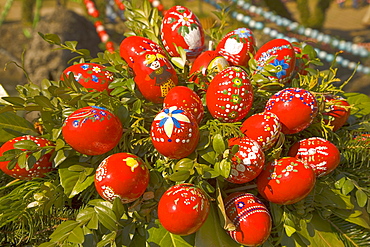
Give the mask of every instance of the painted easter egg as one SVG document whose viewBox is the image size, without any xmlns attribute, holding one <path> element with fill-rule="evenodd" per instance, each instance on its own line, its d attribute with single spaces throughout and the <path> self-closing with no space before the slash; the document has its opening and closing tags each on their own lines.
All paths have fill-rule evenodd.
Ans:
<svg viewBox="0 0 370 247">
<path fill-rule="evenodd" d="M 92 106 L 89 106 L 78 109 L 68 116 L 63 125 L 62 130 L 62 134 L 65 141 L 74 149 L 82 154 L 91 155 L 98 155 L 103 154 L 113 149 L 119 142 L 123 132 L 123 128 L 119 118 L 107 109 L 102 107 Z"/>
<path fill-rule="evenodd" d="M 289 83 L 294 70 L 296 61 L 294 48 L 290 42 L 284 39 L 274 39 L 264 44 L 264 45 L 259 48 L 254 57 L 257 63 L 257 70 L 253 73 L 258 73 L 263 70 L 266 65 L 271 65 L 275 66 L 278 71 L 273 75 L 267 77 L 271 80 L 276 80 L 281 83 L 285 84 Z"/>
<path fill-rule="evenodd" d="M 123 204 L 132 202 L 139 198 L 145 191 L 149 183 L 149 171 L 144 162 L 136 155 L 128 153 L 115 153 L 104 159 L 97 168 L 94 179 L 95 187 L 100 196 L 106 200 L 111 201 L 118 197 Z"/>
<path fill-rule="evenodd" d="M 204 35 L 204 31 L 200 22 L 196 16 L 192 11 L 185 7 L 181 6 L 174 6 L 165 12 L 162 22 L 161 29 L 161 39 L 163 43 L 164 47 L 167 51 L 172 57 L 176 57 L 180 56 L 175 47 L 182 47 L 185 51 L 188 58 L 194 58 L 198 56 L 205 48 L 204 44 L 205 40 Z"/>
<path fill-rule="evenodd" d="M 245 137 L 233 139 L 233 138 L 231 142 L 229 140 L 229 146 L 238 145 L 240 149 L 235 153 L 231 159 L 231 171 L 229 176 L 226 180 L 232 183 L 240 184 L 249 182 L 256 178 L 261 172 L 264 165 L 265 160 L 265 156 L 260 146 L 255 141 L 250 138 L 245 136 Z"/>
<path fill-rule="evenodd" d="M 167 157 L 173 159 L 179 159 L 189 156 L 195 149 L 199 141 L 199 128 L 195 117 L 190 113 L 175 106 L 171 106 L 162 110 L 154 119 L 151 126 L 151 139 L 154 146 L 158 152 Z"/>
<path fill-rule="evenodd" d="M 168 108 L 172 106 L 177 106 L 178 109 L 182 109 L 192 114 L 195 118 L 198 124 L 200 123 L 203 118 L 204 114 L 204 108 L 201 100 L 197 93 L 196 93 L 191 89 L 185 86 L 176 86 L 169 91 L 164 100 L 164 105 L 163 103 L 164 108 Z"/>
<path fill-rule="evenodd" d="M 314 187 L 316 180 L 315 172 L 313 170 L 310 166 L 301 160 L 294 157 L 283 157 L 283 158 L 275 160 L 264 167 L 263 171 L 261 173 L 257 178 L 257 188 L 262 197 L 271 202 L 278 204 L 286 205 L 295 203 L 303 199 L 311 192 Z"/>
<path fill-rule="evenodd" d="M 203 90 L 207 87 L 214 77 L 216 75 L 225 68 L 229 66 L 229 62 L 225 58 L 225 57 L 220 54 L 216 51 L 204 51 L 196 58 L 191 67 L 189 81 L 199 84 L 204 87 Z"/>
<path fill-rule="evenodd" d="M 174 234 L 181 235 L 188 235 L 197 231 L 207 219 L 209 212 L 210 204 L 206 194 L 199 188 L 189 183 L 185 183 L 171 186 L 162 196 L 158 205 L 158 218 L 163 227 L 168 231 Z"/>
<path fill-rule="evenodd" d="M 112 91 L 108 87 L 113 80 L 113 73 L 107 71 L 105 66 L 99 64 L 91 63 L 81 63 L 79 64 L 75 64 L 65 69 L 62 74 L 60 79 L 63 80 L 63 75 L 67 76 L 71 73 L 73 73 L 74 79 L 80 84 L 84 87 L 91 90 L 101 91 L 107 90 L 108 92 Z"/>
<path fill-rule="evenodd" d="M 253 89 L 247 73 L 242 69 L 233 65 L 223 70 L 213 78 L 206 92 L 206 104 L 211 115 L 215 118 L 223 122 L 236 122 L 241 120 L 248 114 L 253 102 Z"/>
<path fill-rule="evenodd" d="M 224 202 L 226 214 L 233 223 L 235 225 L 236 229 L 228 232 L 233 239 L 240 244 L 247 246 L 258 246 L 263 244 L 267 240 L 270 235 L 272 226 L 272 222 L 270 214 L 268 210 L 265 205 L 261 202 L 259 198 L 250 193 L 234 192 L 225 198 Z"/>
<path fill-rule="evenodd" d="M 265 111 L 274 113 L 279 119 L 282 124 L 282 132 L 285 134 L 294 134 L 299 132 L 303 130 L 308 127 L 316 116 L 318 110 L 317 106 L 317 102 L 314 96 L 308 91 L 303 89 L 297 88 L 287 88 L 278 92 L 271 97 L 266 104 Z"/>
<path fill-rule="evenodd" d="M 255 52 L 255 40 L 253 34 L 251 30 L 246 28 L 239 28 L 232 31 L 227 34 L 221 40 L 216 47 L 216 51 L 226 58 L 228 62 L 232 65 L 236 66 L 238 65 L 243 66 L 247 66 L 250 59 L 250 55 L 254 56 Z"/>
<path fill-rule="evenodd" d="M 324 112 L 323 111 L 324 122 L 329 125 L 333 127 L 333 131 L 336 131 L 342 127 L 347 121 L 350 115 L 350 104 L 343 98 L 339 96 L 326 95 L 325 98 L 325 104 L 326 108 Z"/>
<path fill-rule="evenodd" d="M 31 169 L 25 168 L 27 167 L 22 168 L 16 163 L 14 167 L 8 170 L 8 166 L 11 161 L 6 161 L 0 162 L 0 169 L 6 174 L 14 178 L 22 180 L 30 180 L 37 177 L 44 177 L 45 173 L 49 172 L 53 170 L 52 162 L 50 160 L 53 151 L 43 154 L 37 161 L 36 161 Z M 45 138 L 41 137 L 37 137 L 29 135 L 25 135 L 23 136 L 17 137 L 7 141 L 1 146 L 0 151 L 0 155 L 1 157 L 6 151 L 17 148 L 13 146 L 18 142 L 23 141 L 30 141 L 34 143 L 34 147 L 36 148 L 48 146 L 54 146 L 54 143 Z M 27 149 L 19 149 L 22 151 L 27 151 Z"/>
<path fill-rule="evenodd" d="M 334 144 L 329 141 L 319 137 L 310 137 L 312 138 L 307 138 L 293 144 L 288 153 L 289 156 L 295 157 L 302 160 L 312 167 L 317 177 L 321 177 L 331 172 L 339 165 L 340 161 L 340 153 L 338 149 Z"/>
<path fill-rule="evenodd" d="M 267 150 L 274 146 L 277 141 L 279 137 L 281 132 L 282 126 L 278 117 L 274 113 L 270 112 L 264 112 L 258 113 L 253 115 L 249 117 L 242 123 L 241 130 L 243 134 L 254 140 L 259 144 L 263 151 Z"/>
</svg>

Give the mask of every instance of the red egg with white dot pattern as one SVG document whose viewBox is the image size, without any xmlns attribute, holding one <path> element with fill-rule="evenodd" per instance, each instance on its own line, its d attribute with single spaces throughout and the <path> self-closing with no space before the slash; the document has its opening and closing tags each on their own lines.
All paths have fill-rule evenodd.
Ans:
<svg viewBox="0 0 370 247">
<path fill-rule="evenodd" d="M 149 171 L 142 159 L 133 154 L 127 153 L 116 153 L 109 156 L 102 161 L 98 167 L 95 174 L 95 187 L 100 196 L 106 200 L 111 201 L 118 197 L 123 204 L 132 202 L 139 198 L 145 191 L 149 183 Z"/>
<path fill-rule="evenodd" d="M 257 197 L 250 193 L 236 192 L 226 197 L 224 201 L 225 209 L 227 217 L 232 221 L 236 228 L 237 229 L 228 232 L 233 239 L 240 244 L 247 246 L 258 246 L 262 244 L 267 240 L 270 235 L 272 226 L 272 222 L 270 214 L 268 210 L 264 204 Z"/>
<path fill-rule="evenodd" d="M 342 127 L 347 121 L 350 115 L 350 105 L 347 101 L 347 100 L 339 96 L 326 95 L 325 98 L 325 104 L 326 108 L 324 112 L 323 111 L 324 122 L 329 125 L 333 127 L 333 131 L 336 131 Z"/>
<path fill-rule="evenodd" d="M 249 117 L 242 123 L 241 130 L 243 134 L 256 141 L 261 147 L 264 152 L 274 146 L 279 137 L 281 132 L 282 126 L 278 117 L 274 113 L 270 112 L 264 112 L 258 113 L 253 115 Z"/>
<path fill-rule="evenodd" d="M 320 177 L 325 175 L 331 172 L 339 165 L 340 161 L 340 153 L 338 149 L 334 144 L 329 141 L 319 137 L 312 137 L 310 138 L 304 139 L 297 142 L 289 149 L 288 155 L 302 160 L 312 167 L 315 172 L 316 176 Z"/>
<path fill-rule="evenodd" d="M 242 69 L 233 65 L 223 70 L 213 78 L 206 92 L 206 102 L 208 110 L 213 117 L 223 122 L 236 122 L 241 120 L 247 115 L 253 104 L 253 89 L 247 73 Z"/>
<path fill-rule="evenodd" d="M 265 111 L 273 113 L 277 116 L 282 124 L 282 132 L 285 134 L 294 134 L 299 132 L 303 130 L 308 127 L 316 116 L 318 110 L 317 106 L 317 102 L 314 96 L 308 91 L 303 89 L 297 88 L 287 88 L 278 92 L 271 97 L 266 104 Z"/>
<path fill-rule="evenodd" d="M 238 145 L 240 149 L 234 155 L 231 159 L 232 161 L 231 167 L 231 171 L 229 176 L 226 180 L 232 183 L 240 184 L 249 182 L 256 178 L 261 172 L 263 168 L 265 160 L 265 156 L 262 150 L 259 145 L 255 141 L 248 137 L 243 137 L 234 139 L 230 143 L 229 141 L 229 146 Z"/>
<path fill-rule="evenodd" d="M 171 186 L 162 196 L 158 205 L 158 218 L 163 227 L 170 232 L 177 235 L 188 235 L 197 231 L 203 225 L 207 218 L 209 213 L 210 204 L 206 194 L 199 188 L 187 183 Z"/>
<path fill-rule="evenodd" d="M 295 203 L 305 198 L 313 189 L 316 181 L 316 177 L 315 173 L 311 167 L 303 161 L 294 157 L 283 157 L 272 162 L 266 165 L 261 173 L 257 178 L 257 187 L 259 194 L 267 200 L 274 203 L 279 204 L 286 205 Z"/>
<path fill-rule="evenodd" d="M 180 109 L 176 106 L 170 106 L 172 107 L 165 108 L 158 114 L 157 114 L 152 123 L 150 132 L 153 145 L 160 154 L 172 159 L 179 159 L 189 156 L 195 149 L 199 141 L 199 128 L 195 117 L 190 113 L 182 109 Z"/>
<path fill-rule="evenodd" d="M 36 162 L 31 169 L 25 168 L 20 168 L 17 162 L 13 169 L 8 169 L 8 165 L 10 161 L 6 161 L 0 162 L 0 168 L 3 172 L 12 177 L 17 179 L 26 180 L 30 180 L 37 177 L 44 177 L 45 173 L 49 172 L 53 170 L 52 162 L 50 160 L 53 150 L 41 156 Z M 54 146 L 54 143 L 45 138 L 41 137 L 37 137 L 29 135 L 18 137 L 9 140 L 2 145 L 0 149 L 0 157 L 8 150 L 15 149 L 14 144 L 18 142 L 27 140 L 32 141 L 39 147 Z M 28 151 L 24 149 L 20 149 L 23 151 Z"/>
</svg>

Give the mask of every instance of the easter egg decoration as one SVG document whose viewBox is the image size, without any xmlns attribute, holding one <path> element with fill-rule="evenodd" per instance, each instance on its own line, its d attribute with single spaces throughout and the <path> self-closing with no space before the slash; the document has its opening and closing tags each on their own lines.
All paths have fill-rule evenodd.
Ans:
<svg viewBox="0 0 370 247">
<path fill-rule="evenodd" d="M 35 162 L 32 168 L 24 167 L 21 168 L 17 162 L 15 166 L 10 169 L 9 170 L 8 166 L 11 161 L 4 161 L 0 162 L 0 169 L 6 174 L 14 178 L 22 180 L 30 180 L 37 177 L 44 177 L 46 172 L 47 173 L 53 170 L 53 166 L 50 160 L 51 156 L 52 156 L 53 150 L 52 151 L 44 154 Z M 4 156 L 4 153 L 12 149 L 15 149 L 14 145 L 18 142 L 23 141 L 30 141 L 34 143 L 34 148 L 41 148 L 47 146 L 54 146 L 55 144 L 47 139 L 42 137 L 37 137 L 29 135 L 26 135 L 14 138 L 7 141 L 1 146 L 0 151 L 0 156 Z M 19 149 L 22 151 L 27 151 L 27 149 Z"/>
<path fill-rule="evenodd" d="M 213 117 L 223 122 L 237 122 L 244 118 L 248 113 L 252 105 L 254 96 L 253 93 L 253 89 L 247 73 L 242 69 L 233 65 L 223 70 L 213 78 L 206 92 L 206 102 L 208 110 Z"/>
<path fill-rule="evenodd" d="M 285 205 L 296 203 L 306 197 L 313 189 L 316 181 L 315 173 L 311 167 L 303 161 L 294 157 L 283 157 L 267 164 L 261 173 L 257 178 L 257 187 L 259 194 L 267 200 L 274 203 Z"/>
<path fill-rule="evenodd" d="M 177 235 L 188 235 L 197 231 L 203 224 L 206 220 L 209 214 L 210 204 L 206 194 L 200 188 L 188 183 L 171 186 L 162 196 L 158 205 L 158 218 L 163 227 L 170 232 Z"/>
<path fill-rule="evenodd" d="M 223 37 L 216 47 L 216 51 L 223 56 L 224 56 L 229 63 L 234 66 L 240 65 L 241 66 L 247 66 L 250 59 L 250 56 L 255 54 L 255 40 L 253 34 L 251 30 L 246 28 L 239 28 L 230 32 Z"/>
<path fill-rule="evenodd" d="M 314 96 L 308 91 L 303 89 L 297 88 L 286 88 L 276 93 L 270 98 L 266 104 L 265 111 L 273 113 L 277 116 L 282 124 L 282 132 L 285 134 L 294 134 L 299 132 L 303 130 L 308 127 L 316 116 L 318 111 L 317 102 Z"/>
<path fill-rule="evenodd" d="M 199 129 L 196 118 L 190 113 L 175 106 L 174 106 L 164 108 L 161 112 L 157 114 L 152 123 L 150 133 L 152 142 L 157 151 L 161 154 L 172 159 L 179 159 L 189 156 L 195 149 L 199 141 Z"/>
<path fill-rule="evenodd" d="M 106 200 L 111 201 L 118 197 L 123 204 L 132 202 L 139 198 L 145 191 L 149 183 L 149 171 L 142 159 L 133 154 L 127 153 L 116 153 L 109 156 L 102 161 L 98 167 L 95 174 L 94 181 L 95 187 L 100 196 Z"/>
<path fill-rule="evenodd" d="M 272 226 L 272 220 L 269 212 L 265 205 L 257 197 L 250 193 L 234 192 L 225 198 L 224 202 L 226 215 L 232 221 L 236 228 L 235 230 L 228 231 L 229 235 L 237 242 L 245 246 L 258 246 L 263 244 L 267 240 L 270 235 Z"/>
<path fill-rule="evenodd" d="M 161 26 L 161 39 L 165 49 L 172 57 L 179 57 L 180 55 L 175 47 L 182 47 L 185 51 L 188 58 L 194 58 L 198 56 L 205 48 L 204 44 L 205 40 L 204 35 L 204 31 L 200 22 L 197 17 L 192 11 L 185 7 L 177 5 L 167 10 L 163 18 Z"/>
<path fill-rule="evenodd" d="M 300 159 L 310 165 L 315 172 L 316 176 L 320 177 L 325 175 L 331 172 L 339 165 L 340 161 L 340 153 L 338 149 L 334 144 L 329 141 L 319 137 L 311 137 L 299 141 L 292 145 L 287 155 Z"/>
<path fill-rule="evenodd" d="M 62 134 L 65 141 L 74 149 L 82 154 L 91 155 L 98 155 L 103 154 L 113 149 L 120 141 L 123 131 L 122 123 L 118 117 L 105 108 L 94 106 L 88 106 L 78 109 L 71 114 L 70 114 L 64 122 L 62 129 Z"/>
<path fill-rule="evenodd" d="M 350 105 L 347 101 L 347 100 L 339 96 L 326 95 L 325 98 L 325 104 L 326 108 L 324 112 L 322 113 L 324 118 L 324 122 L 329 125 L 333 127 L 333 131 L 336 131 L 342 127 L 347 121 L 349 117 L 351 112 Z"/>
<path fill-rule="evenodd" d="M 69 76 L 70 73 L 73 73 L 74 79 L 80 84 L 91 91 L 95 90 L 100 92 L 105 90 L 109 92 L 112 90 L 107 87 L 113 80 L 113 73 L 107 70 L 105 66 L 99 64 L 91 63 L 81 63 L 79 64 L 75 64 L 65 69 L 62 74 L 60 79 L 64 81 L 63 75 Z"/>
</svg>

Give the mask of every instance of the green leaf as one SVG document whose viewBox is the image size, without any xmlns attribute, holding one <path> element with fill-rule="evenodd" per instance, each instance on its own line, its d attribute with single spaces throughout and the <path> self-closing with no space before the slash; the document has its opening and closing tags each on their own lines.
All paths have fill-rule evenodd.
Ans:
<svg viewBox="0 0 370 247">
<path fill-rule="evenodd" d="M 98 219 L 100 223 L 101 223 L 108 229 L 112 231 L 113 231 L 117 230 L 118 224 L 116 216 L 112 209 L 103 205 L 96 205 L 94 208 L 94 209 L 97 214 Z"/>
<path fill-rule="evenodd" d="M 358 189 L 360 190 L 357 190 L 355 194 L 356 196 L 357 202 L 360 207 L 364 207 L 366 205 L 368 198 L 367 194 L 362 190 Z"/>
<path fill-rule="evenodd" d="M 216 152 L 215 152 L 210 148 L 209 148 L 205 150 L 202 150 L 201 155 L 202 158 L 206 161 L 211 164 L 214 164 L 215 162 L 216 156 Z"/>
<path fill-rule="evenodd" d="M 342 193 L 345 195 L 349 194 L 355 187 L 352 181 L 353 180 L 347 179 L 349 180 L 346 180 L 342 187 Z"/>
<path fill-rule="evenodd" d="M 39 247 L 54 247 L 59 246 L 59 243 L 55 242 L 45 242 L 47 243 L 43 243 L 38 246 Z"/>
<path fill-rule="evenodd" d="M 48 98 L 42 95 L 38 95 L 40 96 L 35 96 L 34 99 L 35 101 L 38 105 L 43 107 L 54 108 L 54 106 Z"/>
<path fill-rule="evenodd" d="M 184 181 L 190 177 L 190 171 L 188 170 L 180 170 L 176 172 L 175 172 L 168 176 L 168 180 L 169 179 L 173 181 L 178 182 Z"/>
<path fill-rule="evenodd" d="M 38 149 L 39 147 L 34 141 L 30 140 L 23 140 L 19 141 L 14 144 L 14 148 L 28 150 L 32 150 L 30 151 Z"/>
<path fill-rule="evenodd" d="M 349 104 L 354 106 L 355 107 L 351 108 L 351 115 L 353 115 L 359 118 L 364 116 L 370 114 L 370 97 L 364 94 L 360 93 L 344 93 L 344 96 Z"/>
<path fill-rule="evenodd" d="M 180 57 L 172 57 L 171 60 L 172 63 L 177 67 L 181 69 L 185 69 L 184 68 L 186 61 L 185 59 L 185 61 Z"/>
<path fill-rule="evenodd" d="M 224 159 L 220 162 L 216 162 L 215 166 L 214 168 L 216 172 L 217 172 L 225 178 L 228 178 L 230 174 L 231 168 L 231 161 L 227 159 Z"/>
<path fill-rule="evenodd" d="M 2 97 L 1 99 L 6 101 L 12 104 L 12 105 L 21 106 L 25 106 L 23 105 L 27 102 L 25 100 L 19 97 Z"/>
<path fill-rule="evenodd" d="M 113 243 L 115 241 L 117 234 L 118 233 L 114 231 L 112 232 L 111 232 L 105 235 L 103 235 L 102 240 L 97 243 L 97 247 L 104 247 L 111 243 Z"/>
<path fill-rule="evenodd" d="M 24 152 L 20 154 L 17 161 L 19 167 L 23 169 L 26 168 L 27 156 L 27 152 Z"/>
<path fill-rule="evenodd" d="M 38 34 L 46 41 L 49 43 L 54 44 L 60 44 L 61 42 L 61 41 L 58 35 L 54 34 L 43 34 L 39 32 Z"/>
<path fill-rule="evenodd" d="M 76 226 L 70 233 L 70 235 L 68 237 L 68 241 L 73 243 L 82 244 L 84 241 L 84 234 L 82 228 L 80 226 Z"/>
<path fill-rule="evenodd" d="M 225 150 L 226 149 L 224 139 L 221 134 L 216 134 L 213 138 L 212 144 L 214 151 L 215 149 L 216 154 L 222 154 Z"/>
<path fill-rule="evenodd" d="M 16 137 L 24 135 L 38 135 L 35 131 L 32 124 L 23 118 L 17 115 L 12 112 L 4 112 L 0 114 L 0 142 L 5 142 L 15 137 Z"/>
<path fill-rule="evenodd" d="M 68 220 L 66 221 L 61 223 L 51 235 L 50 237 L 52 242 L 60 242 L 67 238 L 70 232 L 79 225 L 79 222 L 77 222 L 72 220 Z"/>
<path fill-rule="evenodd" d="M 190 247 L 194 246 L 195 236 L 196 235 L 192 234 L 187 236 L 181 236 L 173 234 L 169 232 L 161 225 L 160 224 L 158 220 L 156 221 L 159 227 L 152 227 L 148 230 L 149 236 L 147 240 L 150 246 L 154 246 L 183 247 Z"/>
</svg>

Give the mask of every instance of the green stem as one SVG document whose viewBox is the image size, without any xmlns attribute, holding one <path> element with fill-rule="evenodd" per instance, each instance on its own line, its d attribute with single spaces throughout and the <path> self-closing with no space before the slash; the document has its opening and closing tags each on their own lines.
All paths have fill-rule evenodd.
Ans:
<svg viewBox="0 0 370 247">
<path fill-rule="evenodd" d="M 15 0 L 7 0 L 7 1 L 4 6 L 4 10 L 1 12 L 0 19 L 0 26 L 1 26 L 9 12 L 12 5 L 14 1 Z"/>
</svg>

